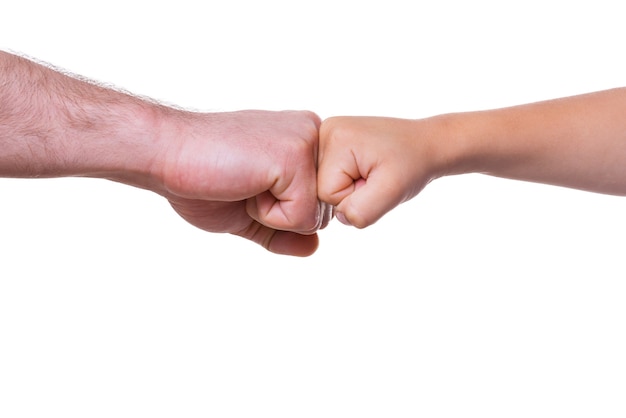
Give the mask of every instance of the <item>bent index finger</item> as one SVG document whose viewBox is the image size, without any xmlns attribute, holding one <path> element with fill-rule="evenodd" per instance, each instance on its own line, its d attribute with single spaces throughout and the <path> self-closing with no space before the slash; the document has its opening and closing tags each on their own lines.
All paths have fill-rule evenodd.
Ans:
<svg viewBox="0 0 626 418">
<path fill-rule="evenodd" d="M 281 156 L 271 175 L 271 185 L 267 191 L 249 199 L 248 209 L 250 216 L 262 223 L 275 229 L 304 233 L 313 233 L 319 229 L 320 225 L 321 209 L 317 198 L 316 181 L 316 168 L 318 137 L 318 126 L 313 119 L 312 123 L 308 124 L 300 131 L 301 135 L 282 143 L 283 147 L 278 152 Z"/>
<path fill-rule="evenodd" d="M 321 125 L 320 132 L 317 179 L 318 197 L 323 201 L 335 206 L 356 190 L 356 183 L 359 179 L 366 178 L 370 169 L 369 164 L 357 155 L 361 152 L 358 148 L 359 134 L 355 131 L 353 122 L 357 119 L 352 117 L 334 117 L 325 120 Z"/>
</svg>

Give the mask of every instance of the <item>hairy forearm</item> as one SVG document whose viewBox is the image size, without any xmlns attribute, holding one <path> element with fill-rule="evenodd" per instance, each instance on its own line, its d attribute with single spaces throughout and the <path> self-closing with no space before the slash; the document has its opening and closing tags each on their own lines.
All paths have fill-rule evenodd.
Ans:
<svg viewBox="0 0 626 418">
<path fill-rule="evenodd" d="M 159 140 L 159 125 L 168 109 L 137 97 L 68 75 L 32 61 L 15 55 L 0 51 L 0 177 L 38 177 L 81 176 L 104 177 L 132 183 L 150 171 L 154 160 L 155 143 Z"/>
<path fill-rule="evenodd" d="M 447 168 L 450 174 L 477 172 L 502 177 L 551 184 L 609 194 L 626 195 L 626 89 L 622 88 L 565 98 L 494 110 L 464 113 L 444 116 L 454 132 L 452 164 Z"/>
</svg>

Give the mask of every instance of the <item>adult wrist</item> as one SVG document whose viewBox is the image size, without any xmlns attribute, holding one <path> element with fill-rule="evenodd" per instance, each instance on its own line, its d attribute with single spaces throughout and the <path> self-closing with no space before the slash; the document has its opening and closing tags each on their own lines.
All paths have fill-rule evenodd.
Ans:
<svg viewBox="0 0 626 418">
<path fill-rule="evenodd" d="M 179 111 L 141 100 L 132 100 L 132 103 L 124 103 L 108 110 L 109 116 L 106 121 L 100 118 L 100 125 L 90 133 L 83 132 L 77 141 L 75 161 L 81 161 L 80 165 L 72 168 L 76 172 L 71 175 L 86 177 L 103 178 L 116 181 L 134 186 L 157 191 L 161 188 L 164 154 L 167 147 L 167 138 L 174 137 L 172 131 L 176 130 L 175 115 Z"/>
</svg>

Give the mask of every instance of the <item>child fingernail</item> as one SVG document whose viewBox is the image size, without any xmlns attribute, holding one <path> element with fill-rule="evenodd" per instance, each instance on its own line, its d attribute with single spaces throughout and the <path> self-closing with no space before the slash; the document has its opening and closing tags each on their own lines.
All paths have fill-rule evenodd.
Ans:
<svg viewBox="0 0 626 418">
<path fill-rule="evenodd" d="M 351 226 L 351 223 L 350 223 L 342 212 L 337 212 L 335 215 L 338 220 L 343 224 L 346 225 Z"/>
</svg>

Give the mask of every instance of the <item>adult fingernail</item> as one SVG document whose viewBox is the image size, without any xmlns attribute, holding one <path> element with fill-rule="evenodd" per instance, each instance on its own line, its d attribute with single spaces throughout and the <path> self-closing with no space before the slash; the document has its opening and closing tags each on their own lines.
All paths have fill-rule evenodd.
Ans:
<svg viewBox="0 0 626 418">
<path fill-rule="evenodd" d="M 320 219 L 319 220 L 319 229 L 324 229 L 330 222 L 334 216 L 334 206 L 328 204 L 324 202 L 320 201 L 319 204 Z"/>
</svg>

